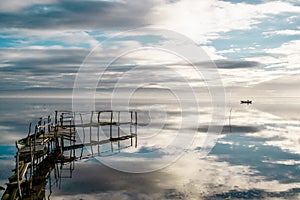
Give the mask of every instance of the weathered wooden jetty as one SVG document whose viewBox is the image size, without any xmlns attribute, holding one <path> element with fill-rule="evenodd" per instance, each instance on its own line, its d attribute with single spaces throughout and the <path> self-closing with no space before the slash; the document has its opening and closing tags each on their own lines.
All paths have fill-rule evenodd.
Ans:
<svg viewBox="0 0 300 200">
<path fill-rule="evenodd" d="M 137 112 L 133 111 L 117 111 L 107 110 L 105 111 L 77 112 L 65 111 L 55 111 L 54 117 L 49 116 L 45 118 L 40 118 L 32 131 L 32 123 L 30 123 L 28 133 L 26 137 L 16 141 L 17 152 L 15 156 L 16 160 L 16 166 L 13 170 L 14 174 L 8 178 L 9 182 L 1 200 L 24 199 L 45 199 L 45 192 L 48 180 L 50 194 L 51 194 L 52 176 L 54 176 L 54 184 L 58 184 L 62 177 L 62 171 L 65 165 L 69 165 L 70 175 L 74 169 L 74 160 L 83 159 L 96 156 L 106 156 L 114 152 L 126 147 L 133 146 L 137 147 Z M 125 146 L 121 146 L 121 141 L 130 140 L 129 145 Z M 111 147 L 102 149 L 107 143 Z M 83 154 L 84 150 L 90 151 L 87 155 Z M 78 157 L 76 154 L 76 150 L 80 152 Z M 114 147 L 115 142 L 117 147 Z"/>
</svg>

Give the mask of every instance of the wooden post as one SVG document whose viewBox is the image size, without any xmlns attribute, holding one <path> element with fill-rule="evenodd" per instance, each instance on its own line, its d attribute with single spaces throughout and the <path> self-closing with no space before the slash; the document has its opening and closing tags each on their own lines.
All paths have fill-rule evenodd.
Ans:
<svg viewBox="0 0 300 200">
<path fill-rule="evenodd" d="M 137 112 L 135 112 L 135 119 L 136 117 L 135 122 L 135 148 L 137 148 L 137 122 L 138 124 L 137 117 Z"/>
<path fill-rule="evenodd" d="M 97 116 L 98 119 L 98 123 L 100 123 L 100 119 L 101 111 L 98 112 L 98 118 Z"/>
<path fill-rule="evenodd" d="M 112 129 L 113 115 L 113 111 L 111 111 L 111 115 L 110 124 L 110 140 L 112 137 Z"/>
<path fill-rule="evenodd" d="M 55 122 L 54 127 L 54 140 L 55 142 L 54 143 L 56 149 L 58 146 L 58 141 L 57 136 L 58 126 L 57 122 L 58 124 L 58 111 L 55 111 L 55 119 L 54 124 Z"/>
<path fill-rule="evenodd" d="M 20 199 L 22 199 L 22 193 L 20 183 L 20 176 L 19 172 L 20 174 L 19 169 L 20 171 L 19 166 L 19 154 L 20 154 L 18 146 L 18 141 L 16 141 L 17 152 L 16 159 L 16 165 L 17 181 L 18 188 Z"/>
<path fill-rule="evenodd" d="M 112 139 L 112 129 L 113 115 L 113 111 L 111 111 L 111 115 L 110 126 L 110 139 Z M 113 144 L 111 141 L 111 150 L 113 153 Z"/>
<path fill-rule="evenodd" d="M 76 134 L 75 119 L 76 119 L 75 112 L 73 112 L 73 119 L 72 123 L 73 127 L 73 135 L 72 139 L 73 139 L 72 145 L 75 145 Z M 73 156 L 75 159 L 75 150 L 73 150 Z"/>
<path fill-rule="evenodd" d="M 31 191 L 32 188 L 32 182 L 33 168 L 34 158 L 32 146 L 32 141 L 30 138 L 30 157 L 31 159 L 30 164 L 31 162 L 30 171 L 30 186 L 29 187 Z"/>
<path fill-rule="evenodd" d="M 64 138 L 63 134 L 60 138 L 61 138 L 61 143 L 60 148 L 61 152 L 59 153 L 63 153 L 64 144 L 64 140 L 63 136 Z"/>
<path fill-rule="evenodd" d="M 69 138 L 70 136 L 69 140 L 70 138 L 69 142 L 69 146 L 72 146 L 72 138 L 73 140 L 72 135 L 72 131 L 73 129 L 71 125 L 72 125 L 72 122 L 73 116 L 70 121 L 70 125 Z M 72 152 L 70 149 L 70 159 L 72 155 Z"/>
<path fill-rule="evenodd" d="M 57 117 L 58 111 L 55 111 L 55 127 L 57 123 Z"/>
<path fill-rule="evenodd" d="M 131 110 L 130 113 L 131 117 L 130 124 L 130 135 L 132 136 L 132 132 L 133 118 L 133 114 Z M 131 138 L 131 147 L 132 145 L 132 137 Z"/>
<path fill-rule="evenodd" d="M 84 128 L 86 127 L 82 126 L 83 132 L 83 144 L 85 144 L 85 129 Z M 81 121 L 81 125 L 83 125 L 83 121 L 81 113 L 79 113 Z"/>
<path fill-rule="evenodd" d="M 35 126 L 34 140 L 34 145 L 33 150 L 35 154 L 36 148 L 36 137 L 38 129 L 38 128 L 39 127 Z"/>
<path fill-rule="evenodd" d="M 51 128 L 50 124 L 51 120 L 50 115 L 48 115 L 48 121 L 47 119 L 48 127 L 48 133 L 50 133 L 51 129 L 49 128 Z"/>
<path fill-rule="evenodd" d="M 50 199 L 49 196 L 50 197 L 52 193 L 52 189 L 51 176 L 51 170 L 50 173 L 48 180 L 49 178 L 49 192 L 50 192 L 48 198 L 49 199 Z M 55 166 L 54 165 L 54 167 L 55 167 Z"/>
<path fill-rule="evenodd" d="M 44 120 L 43 124 L 44 128 L 43 129 L 43 142 L 45 139 L 45 128 L 46 122 Z"/>
<path fill-rule="evenodd" d="M 100 112 L 99 110 L 97 119 L 98 121 L 97 129 L 97 133 L 98 147 L 98 156 L 100 156 L 100 143 L 99 145 L 100 135 L 99 137 L 100 133 L 100 129 L 99 131 L 101 124 L 100 125 L 100 120 L 101 110 Z"/>
<path fill-rule="evenodd" d="M 26 145 L 29 145 L 30 140 L 29 142 L 30 138 L 29 135 L 30 137 L 31 127 L 31 123 L 30 121 L 28 133 L 26 141 Z"/>
<path fill-rule="evenodd" d="M 63 127 L 63 114 L 65 113 L 62 113 L 60 117 L 61 127 Z"/>
<path fill-rule="evenodd" d="M 98 123 L 97 130 L 97 142 L 98 152 L 98 156 L 100 156 L 100 143 L 99 145 L 100 137 L 100 129 L 99 131 L 100 127 L 98 126 L 100 126 Z"/>
<path fill-rule="evenodd" d="M 90 136 L 91 150 L 92 156 L 94 156 L 93 151 L 92 138 L 92 123 L 93 115 L 93 111 L 91 111 L 90 124 Z"/>
<path fill-rule="evenodd" d="M 231 123 L 231 117 L 232 107 L 230 110 L 229 121 L 230 133 L 232 132 Z"/>
<path fill-rule="evenodd" d="M 40 127 L 42 124 L 42 117 L 40 117 L 40 119 L 38 123 L 38 133 L 41 129 L 41 127 Z"/>
<path fill-rule="evenodd" d="M 120 110 L 118 113 L 118 137 L 119 139 L 120 137 Z M 118 146 L 119 151 L 120 153 L 120 141 L 118 138 Z"/>
<path fill-rule="evenodd" d="M 81 159 L 83 155 L 83 151 L 85 143 L 85 131 L 84 126 L 82 126 L 83 134 L 83 139 L 82 143 L 83 145 L 82 146 L 80 158 Z M 81 122 L 81 125 L 83 125 L 83 122 L 82 115 L 80 112 L 79 114 Z"/>
</svg>

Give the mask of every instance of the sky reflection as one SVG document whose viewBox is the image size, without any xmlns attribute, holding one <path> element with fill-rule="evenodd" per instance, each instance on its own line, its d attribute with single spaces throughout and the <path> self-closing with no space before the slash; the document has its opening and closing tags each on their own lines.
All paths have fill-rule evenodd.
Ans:
<svg viewBox="0 0 300 200">
<path fill-rule="evenodd" d="M 204 157 L 201 153 L 201 135 L 207 131 L 205 124 L 209 123 L 210 107 L 203 108 L 197 136 L 193 143 L 178 160 L 157 171 L 143 174 L 134 174 L 117 171 L 102 164 L 97 160 L 93 158 L 77 161 L 71 179 L 62 179 L 61 187 L 53 187 L 52 199 L 178 199 L 182 198 L 189 199 L 220 198 L 246 196 L 271 199 L 288 197 L 296 199 L 299 195 L 300 165 L 299 143 L 298 125 L 294 118 L 287 119 L 256 109 L 256 105 L 263 106 L 258 103 L 250 106 L 236 104 L 232 104 L 231 125 L 231 133 L 227 118 L 222 133 L 216 136 L 219 138 L 217 143 L 208 156 Z M 36 118 L 41 114 L 53 110 L 63 103 L 67 107 L 69 100 L 52 100 L 40 99 L 41 104 L 37 100 L 9 100 L 19 105 L 14 112 L 7 114 L 5 109 L 1 110 L 1 134 L 2 140 L 0 161 L 1 173 L 1 183 L 3 187 L 14 165 L 13 156 L 16 149 L 12 146 L 14 138 L 23 137 L 26 133 L 28 120 Z M 138 138 L 138 147 L 121 150 L 121 153 L 111 156 L 122 164 L 143 161 L 145 165 L 151 165 L 152 161 L 162 159 L 165 153 L 173 153 L 162 145 L 168 142 L 168 137 L 164 139 L 163 134 L 171 134 L 176 128 L 176 106 L 171 104 L 167 113 L 169 121 L 163 131 L 146 137 L 141 129 L 152 130 L 144 126 L 149 124 L 149 120 L 158 120 L 150 118 L 146 112 L 140 116 L 141 139 Z M 26 112 L 28 117 L 17 121 L 18 116 L 11 113 Z M 148 107 L 141 103 L 132 105 L 137 108 Z M 84 155 L 90 155 L 90 149 L 86 148 Z M 286 144 L 293 141 L 296 146 Z M 156 153 L 147 156 L 148 151 Z M 135 152 L 138 157 L 130 156 Z M 4 103 L 9 99 L 2 99 Z M 13 138 L 10 134 L 16 135 Z"/>
</svg>

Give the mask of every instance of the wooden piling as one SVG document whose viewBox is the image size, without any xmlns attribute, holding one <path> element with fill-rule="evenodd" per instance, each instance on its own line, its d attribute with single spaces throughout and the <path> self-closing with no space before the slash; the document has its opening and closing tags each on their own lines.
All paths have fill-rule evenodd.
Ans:
<svg viewBox="0 0 300 200">
<path fill-rule="evenodd" d="M 20 154 L 17 141 L 16 142 L 16 146 L 18 150 L 17 152 L 16 159 L 16 168 L 17 182 L 19 195 L 22 200 L 22 194 L 20 180 L 20 174 L 19 170 L 20 172 L 19 158 L 19 154 Z"/>
</svg>

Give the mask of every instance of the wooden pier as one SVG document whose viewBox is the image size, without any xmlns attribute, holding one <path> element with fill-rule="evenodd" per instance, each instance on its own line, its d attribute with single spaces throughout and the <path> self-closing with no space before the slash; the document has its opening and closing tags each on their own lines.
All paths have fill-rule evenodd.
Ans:
<svg viewBox="0 0 300 200">
<path fill-rule="evenodd" d="M 40 118 L 32 131 L 32 123 L 30 123 L 28 133 L 26 137 L 16 141 L 17 152 L 15 156 L 16 160 L 16 166 L 13 170 L 14 174 L 8 178 L 7 188 L 2 197 L 2 200 L 25 199 L 45 199 L 45 192 L 48 179 L 49 190 L 51 195 L 51 188 L 52 184 L 51 174 L 54 170 L 55 181 L 56 185 L 61 177 L 59 171 L 58 164 L 61 164 L 60 171 L 66 163 L 70 165 L 70 175 L 74 167 L 73 161 L 80 159 L 84 159 L 96 156 L 107 156 L 110 152 L 112 155 L 114 151 L 120 152 L 122 141 L 129 140 L 130 144 L 124 147 L 137 146 L 137 112 L 133 111 L 115 111 L 107 110 L 105 111 L 77 112 L 63 111 L 55 111 L 53 119 L 49 116 L 45 118 Z M 83 155 L 84 150 L 91 152 L 87 155 Z M 108 148 L 102 149 L 105 144 L 110 144 Z M 80 152 L 78 157 L 75 152 L 79 149 Z M 116 148 L 113 147 L 116 143 Z"/>
</svg>

